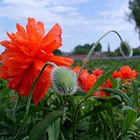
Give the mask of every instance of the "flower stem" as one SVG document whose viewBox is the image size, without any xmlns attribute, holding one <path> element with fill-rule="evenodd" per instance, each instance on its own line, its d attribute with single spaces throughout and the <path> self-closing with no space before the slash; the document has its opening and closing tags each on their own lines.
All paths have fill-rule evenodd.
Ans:
<svg viewBox="0 0 140 140">
<path fill-rule="evenodd" d="M 46 62 L 42 68 L 40 72 L 35 79 L 30 90 L 27 102 L 26 107 L 25 113 L 23 119 L 23 125 L 21 126 L 16 134 L 12 139 L 13 140 L 15 140 L 23 129 L 24 128 L 27 121 L 30 108 L 32 97 L 34 90 L 35 87 L 39 79 L 47 66 L 48 65 L 50 65 L 54 67 L 57 67 L 57 65 L 51 62 Z"/>
<path fill-rule="evenodd" d="M 91 97 L 89 95 L 85 97 L 85 99 L 80 102 L 77 106 L 75 110 L 74 115 L 73 128 L 73 140 L 76 140 L 76 135 L 77 131 L 76 133 L 77 129 L 77 124 L 79 112 L 81 108 L 83 103 L 89 99 L 87 98 Z"/>
<path fill-rule="evenodd" d="M 85 66 L 88 61 L 89 61 L 94 50 L 101 40 L 107 35 L 112 32 L 116 34 L 119 38 L 122 43 L 123 41 L 123 40 L 119 33 L 118 32 L 114 30 L 111 30 L 107 32 L 98 39 L 94 45 L 93 45 L 86 58 L 85 61 L 81 67 L 78 73 L 77 72 L 77 76 L 78 78 L 82 70 Z"/>
<path fill-rule="evenodd" d="M 52 66 L 57 67 L 57 65 L 51 62 L 46 62 L 48 63 L 45 63 L 40 72 L 37 76 L 33 83 L 29 93 L 28 102 L 27 100 L 26 110 L 24 115 L 24 119 L 25 121 L 24 122 L 26 122 L 26 121 L 28 117 L 28 115 L 30 107 L 32 97 L 34 89 L 37 83 L 37 82 L 41 76 L 45 69 L 47 65 L 51 65 Z"/>
<path fill-rule="evenodd" d="M 16 113 L 16 110 L 18 106 L 20 98 L 18 94 L 17 96 L 16 103 L 15 102 L 14 110 Z"/>
</svg>

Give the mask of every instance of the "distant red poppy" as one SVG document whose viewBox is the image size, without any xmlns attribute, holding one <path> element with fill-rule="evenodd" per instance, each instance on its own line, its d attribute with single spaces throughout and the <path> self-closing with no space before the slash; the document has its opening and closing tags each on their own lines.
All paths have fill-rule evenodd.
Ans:
<svg viewBox="0 0 140 140">
<path fill-rule="evenodd" d="M 90 74 L 87 70 L 88 69 L 83 69 L 80 74 L 78 79 L 79 85 L 83 90 L 88 92 L 95 83 L 100 76 L 102 75 L 103 71 L 99 69 L 96 69 L 92 71 L 93 73 L 94 74 Z M 92 94 L 92 96 L 98 96 L 103 97 L 108 96 L 111 94 L 101 91 L 97 91 L 97 92 Z M 110 80 L 108 78 L 107 80 L 104 84 L 99 87 L 101 88 L 112 88 L 112 84 Z M 80 66 L 77 66 L 73 69 L 77 74 L 80 69 Z"/>
<path fill-rule="evenodd" d="M 81 88 L 82 89 L 86 91 L 89 91 L 92 86 L 96 81 L 97 79 L 95 75 L 91 74 L 90 75 L 87 69 L 83 69 L 80 74 L 78 78 L 78 81 Z M 77 73 L 79 72 L 80 68 L 80 66 L 76 66 L 73 70 Z"/>
<path fill-rule="evenodd" d="M 120 72 L 115 71 L 112 73 L 112 77 L 116 78 L 120 78 L 121 76 Z"/>
<path fill-rule="evenodd" d="M 132 79 L 136 78 L 137 74 L 138 73 L 134 70 L 133 70 L 128 66 L 125 66 L 121 67 L 121 68 L 118 72 L 116 71 L 111 75 L 115 78 L 128 79 Z"/>
<path fill-rule="evenodd" d="M 18 24 L 16 25 L 17 29 L 17 32 L 11 34 L 7 33 L 7 34 L 10 39 L 11 40 L 2 41 L 1 43 L 6 49 L 2 54 L 2 66 L 0 66 L 0 76 L 4 79 L 9 80 L 8 84 L 10 88 L 16 90 L 19 94 L 23 96 L 27 96 L 29 95 L 29 91 L 34 80 L 42 68 L 44 64 L 45 63 L 49 61 L 54 63 L 58 65 L 70 66 L 73 62 L 73 60 L 71 59 L 62 57 L 54 56 L 53 51 L 57 49 L 62 45 L 61 36 L 61 29 L 59 25 L 55 24 L 53 28 L 45 35 L 45 30 L 44 25 L 41 21 L 35 22 L 37 21 L 33 18 L 28 18 L 28 22 L 26 26 L 26 29 L 20 25 Z M 35 88 L 33 95 L 33 99 L 35 104 L 38 104 L 41 99 L 45 96 L 47 91 L 51 84 L 50 77 L 51 68 L 52 67 L 48 66 L 40 78 Z"/>
<path fill-rule="evenodd" d="M 91 88 L 95 83 L 97 79 L 93 74 L 90 74 L 87 78 L 87 80 L 82 82 L 86 83 L 84 84 L 86 85 L 82 88 L 86 91 L 89 91 Z"/>
<path fill-rule="evenodd" d="M 91 72 L 98 78 L 103 74 L 103 70 L 101 70 L 97 68 Z"/>
<path fill-rule="evenodd" d="M 101 97 L 110 96 L 110 94 L 106 92 L 102 91 L 97 91 L 97 92 L 92 95 L 95 96 L 100 96 Z M 109 78 L 108 80 L 107 78 L 106 82 L 99 88 L 112 88 L 112 84 Z"/>
</svg>

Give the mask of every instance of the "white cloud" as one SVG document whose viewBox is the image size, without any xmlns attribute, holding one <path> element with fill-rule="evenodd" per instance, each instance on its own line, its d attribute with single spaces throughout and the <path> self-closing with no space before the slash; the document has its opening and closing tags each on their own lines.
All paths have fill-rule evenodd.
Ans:
<svg viewBox="0 0 140 140">
<path fill-rule="evenodd" d="M 52 6 L 54 7 L 49 7 L 48 10 L 52 12 L 58 13 L 61 12 L 59 13 L 68 12 L 72 12 L 76 11 L 76 8 L 74 7 L 64 6 L 66 7 L 62 6 Z"/>
<path fill-rule="evenodd" d="M 103 27 L 106 28 L 110 27 L 111 30 L 113 28 L 120 31 L 130 30 L 134 30 L 131 28 L 133 28 L 131 24 L 127 21 L 127 13 L 129 13 L 128 4 L 128 0 L 106 0 L 108 1 L 107 6 L 109 8 L 104 9 L 106 10 L 100 11 L 99 12 L 99 16 L 103 17 L 102 18 L 102 19 L 106 19 L 108 21 L 106 21 L 104 26 L 104 22 L 101 23 L 103 23 Z"/>
<path fill-rule="evenodd" d="M 130 27 L 130 24 L 124 21 L 124 11 L 128 9 L 127 6 L 127 0 L 122 1 L 120 0 L 115 0 L 117 1 L 112 0 L 108 0 L 108 4 L 107 5 L 108 7 L 106 11 L 99 11 L 100 20 L 89 18 L 88 18 L 80 13 L 78 8 L 77 5 L 85 3 L 91 1 L 89 0 L 23 0 L 25 1 L 19 0 L 3 0 L 3 4 L 7 4 L 4 7 L 0 7 L 0 16 L 6 17 L 10 19 L 14 19 L 18 20 L 22 18 L 33 17 L 37 18 L 38 19 L 51 24 L 57 22 L 59 22 L 63 27 L 63 28 L 67 27 L 71 27 L 75 29 L 76 30 L 86 29 L 99 31 L 103 31 L 114 28 L 118 30 L 125 30 Z"/>
<path fill-rule="evenodd" d="M 91 0 L 42 0 L 40 1 L 48 4 L 46 5 L 73 5 L 82 4 L 87 2 Z"/>
<path fill-rule="evenodd" d="M 108 6 L 107 10 L 101 11 L 100 10 L 99 15 L 104 16 L 102 17 L 112 19 L 117 18 L 124 18 L 125 17 L 127 12 L 129 12 L 128 5 L 128 0 L 122 0 L 124 1 L 120 0 L 108 0 L 108 2 L 107 6 Z"/>
<path fill-rule="evenodd" d="M 41 5 L 39 4 L 44 5 L 50 6 L 49 5 L 51 6 L 62 5 L 73 5 L 82 4 L 87 2 L 91 0 L 23 0 L 25 1 L 17 0 L 2 0 L 2 3 L 5 4 L 15 4 L 15 5 L 19 4 L 19 5 L 23 4 L 38 5 L 38 4 Z"/>
<path fill-rule="evenodd" d="M 77 25 L 77 20 L 81 20 L 81 15 L 78 13 L 77 4 L 81 4 L 90 1 L 88 0 L 49 0 L 23 0 L 25 1 L 19 0 L 3 0 L 2 4 L 5 4 L 5 6 L 1 6 L 0 9 L 0 15 L 1 17 L 5 17 L 11 19 L 18 19 L 30 17 L 34 17 L 45 22 L 48 22 L 49 20 L 49 23 L 60 22 L 65 26 L 69 26 L 72 22 L 70 21 L 73 21 L 73 24 Z"/>
</svg>

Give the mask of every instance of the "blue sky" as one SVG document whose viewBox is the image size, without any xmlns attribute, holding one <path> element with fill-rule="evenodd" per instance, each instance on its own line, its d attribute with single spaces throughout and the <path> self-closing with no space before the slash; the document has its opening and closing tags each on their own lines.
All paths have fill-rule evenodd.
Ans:
<svg viewBox="0 0 140 140">
<path fill-rule="evenodd" d="M 16 32 L 15 23 L 19 23 L 25 26 L 28 17 L 33 17 L 45 23 L 46 31 L 47 31 L 57 22 L 59 23 L 62 29 L 62 33 L 63 45 L 61 48 L 62 51 L 68 52 L 72 51 L 75 46 L 80 44 L 82 45 L 86 43 L 92 43 L 96 41 L 100 36 L 109 30 L 115 30 L 119 32 L 123 38 L 123 39 L 128 41 L 132 47 L 136 47 L 140 45 L 140 41 L 136 32 L 135 29 L 134 23 L 128 22 L 126 15 L 130 12 L 128 8 L 128 0 L 0 0 L 0 41 L 7 39 L 6 32 Z M 116 49 L 119 45 L 119 39 L 115 35 L 111 34 L 104 38 L 102 42 L 103 50 L 107 50 L 108 43 L 110 43 L 111 49 L 112 50 Z M 4 51 L 2 45 L 0 48 L 0 52 Z"/>
</svg>

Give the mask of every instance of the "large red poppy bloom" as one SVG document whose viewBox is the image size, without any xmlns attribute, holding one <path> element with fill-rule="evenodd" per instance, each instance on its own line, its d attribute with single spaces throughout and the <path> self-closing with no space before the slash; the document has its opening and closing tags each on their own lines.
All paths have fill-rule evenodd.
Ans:
<svg viewBox="0 0 140 140">
<path fill-rule="evenodd" d="M 7 33 L 7 34 L 10 39 L 11 40 L 2 41 L 1 43 L 6 49 L 2 54 L 2 66 L 0 66 L 0 76 L 4 79 L 9 80 L 8 84 L 10 88 L 16 90 L 20 95 L 27 96 L 29 95 L 29 91 L 34 80 L 46 62 L 52 62 L 58 65 L 69 66 L 73 63 L 72 59 L 62 57 L 54 56 L 52 52 L 57 49 L 62 45 L 61 36 L 61 29 L 59 25 L 55 24 L 53 28 L 45 35 L 45 30 L 44 25 L 41 21 L 37 22 L 32 18 L 28 18 L 28 22 L 25 30 L 21 25 L 17 24 L 16 26 L 17 28 L 17 32 L 11 34 Z M 34 103 L 36 104 L 45 96 L 47 91 L 50 86 L 51 82 L 50 81 L 50 74 L 51 68 L 52 67 L 48 66 L 40 78 L 35 88 L 33 95 Z"/>
</svg>

